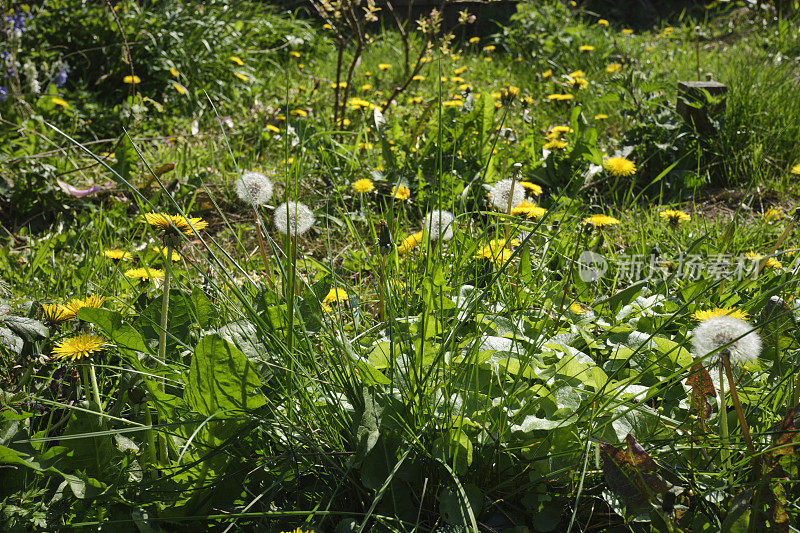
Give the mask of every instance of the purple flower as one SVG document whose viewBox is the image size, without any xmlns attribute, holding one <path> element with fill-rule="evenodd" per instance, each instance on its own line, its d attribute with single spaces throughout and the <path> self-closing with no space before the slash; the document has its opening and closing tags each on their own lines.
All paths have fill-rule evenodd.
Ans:
<svg viewBox="0 0 800 533">
<path fill-rule="evenodd" d="M 4 86 L 0 86 L 0 101 L 4 101 L 7 97 L 8 93 L 8 89 Z"/>
<path fill-rule="evenodd" d="M 13 14 L 6 17 L 6 21 L 11 22 L 14 30 L 25 31 L 25 21 L 32 18 L 32 16 L 30 13 L 26 13 L 18 9 Z"/>
<path fill-rule="evenodd" d="M 65 83 L 67 79 L 68 75 L 66 69 L 62 68 L 56 75 L 54 79 L 54 83 L 56 87 L 61 88 Z"/>
</svg>

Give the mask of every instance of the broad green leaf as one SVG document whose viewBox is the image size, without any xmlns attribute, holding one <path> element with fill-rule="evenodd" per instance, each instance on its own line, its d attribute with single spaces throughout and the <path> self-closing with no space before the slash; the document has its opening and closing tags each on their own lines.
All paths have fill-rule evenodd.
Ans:
<svg viewBox="0 0 800 533">
<path fill-rule="evenodd" d="M 477 486 L 472 484 L 468 484 L 463 486 L 466 501 L 460 495 L 457 487 L 448 487 L 442 493 L 440 503 L 440 513 L 443 520 L 452 525 L 468 527 L 471 522 L 470 515 L 474 518 L 480 513 L 483 503 L 483 494 Z"/>
<path fill-rule="evenodd" d="M 139 331 L 125 322 L 123 316 L 117 312 L 98 308 L 82 307 L 77 314 L 78 318 L 94 325 L 101 330 L 104 335 L 116 345 L 118 349 L 152 354 L 150 349 Z"/>
<path fill-rule="evenodd" d="M 48 330 L 42 323 L 34 319 L 15 315 L 7 315 L 3 321 L 6 326 L 14 331 L 19 335 L 29 341 L 34 341 L 38 338 L 46 338 L 48 335 Z"/>
<path fill-rule="evenodd" d="M 202 415 L 208 416 L 225 411 L 248 411 L 257 409 L 267 402 L 260 390 L 262 384 L 252 365 L 241 351 L 218 335 L 214 334 L 202 338 L 198 344 L 192 357 L 188 383 L 184 396 L 189 406 Z"/>
</svg>

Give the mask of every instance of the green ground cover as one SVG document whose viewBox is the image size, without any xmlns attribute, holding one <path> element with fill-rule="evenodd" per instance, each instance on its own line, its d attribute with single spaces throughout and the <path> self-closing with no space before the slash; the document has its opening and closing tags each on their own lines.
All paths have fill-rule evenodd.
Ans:
<svg viewBox="0 0 800 533">
<path fill-rule="evenodd" d="M 466 13 L 450 34 L 435 14 L 397 27 L 380 4 L 321 3 L 315 16 L 259 3 L 87 3 L 59 0 L 37 5 L 6 3 L 0 101 L 0 370 L 0 525 L 9 531 L 87 529 L 138 531 L 230 530 L 309 531 L 790 531 L 798 516 L 798 366 L 795 202 L 800 171 L 800 34 L 791 2 L 757 8 L 715 2 L 665 14 L 654 26 L 631 28 L 594 5 L 523 2 L 508 25 L 477 35 Z M 710 78 L 727 85 L 725 100 L 705 93 L 695 106 L 711 109 L 709 131 L 698 132 L 675 112 L 678 81 Z"/>
</svg>

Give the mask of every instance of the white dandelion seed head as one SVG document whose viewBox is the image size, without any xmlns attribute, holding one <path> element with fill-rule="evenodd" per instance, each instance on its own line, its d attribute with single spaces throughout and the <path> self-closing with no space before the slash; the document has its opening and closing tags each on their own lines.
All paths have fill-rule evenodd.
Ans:
<svg viewBox="0 0 800 533">
<path fill-rule="evenodd" d="M 243 201 L 252 205 L 263 205 L 271 199 L 273 192 L 273 185 L 271 180 L 265 175 L 257 172 L 247 171 L 235 182 L 235 190 L 238 197 Z"/>
<path fill-rule="evenodd" d="M 489 197 L 492 204 L 496 209 L 502 212 L 507 212 L 509 208 L 509 199 L 511 199 L 511 208 L 514 208 L 525 200 L 525 190 L 519 183 L 509 177 L 499 181 L 489 188 Z"/>
<path fill-rule="evenodd" d="M 285 235 L 291 234 L 296 237 L 302 235 L 310 229 L 314 222 L 314 214 L 306 205 L 300 202 L 289 201 L 284 203 L 277 207 L 274 213 L 274 223 L 279 232 Z"/>
<path fill-rule="evenodd" d="M 714 354 L 708 359 L 711 364 L 719 362 L 722 351 L 727 351 L 732 365 L 740 365 L 756 360 L 761 350 L 762 344 L 761 338 L 754 330 L 752 325 L 746 321 L 728 316 L 719 316 L 701 322 L 693 331 L 693 346 L 697 356 L 701 358 Z"/>
<path fill-rule="evenodd" d="M 426 215 L 424 225 L 432 241 L 439 239 L 446 241 L 452 239 L 453 235 L 453 223 L 454 217 L 449 211 L 443 210 L 434 210 Z"/>
</svg>

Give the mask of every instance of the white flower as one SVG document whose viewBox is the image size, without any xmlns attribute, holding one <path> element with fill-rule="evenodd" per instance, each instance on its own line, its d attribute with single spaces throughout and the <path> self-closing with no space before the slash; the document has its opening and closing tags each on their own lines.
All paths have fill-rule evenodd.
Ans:
<svg viewBox="0 0 800 533">
<path fill-rule="evenodd" d="M 307 206 L 299 202 L 289 201 L 278 206 L 274 213 L 274 222 L 279 232 L 285 235 L 290 233 L 295 237 L 303 234 L 310 229 L 314 222 L 314 214 Z"/>
<path fill-rule="evenodd" d="M 719 316 L 702 321 L 693 331 L 693 347 L 698 357 L 702 358 L 708 355 L 713 354 L 709 360 L 711 364 L 719 362 L 719 356 L 723 351 L 727 351 L 732 365 L 739 365 L 756 360 L 761 350 L 761 338 L 754 330 L 752 325 L 743 320 L 727 316 Z"/>
<path fill-rule="evenodd" d="M 443 210 L 432 210 L 425 218 L 425 229 L 428 233 L 432 241 L 440 239 L 447 241 L 453 238 L 453 215 L 449 211 Z"/>
<path fill-rule="evenodd" d="M 273 192 L 273 185 L 270 179 L 266 175 L 256 172 L 249 171 L 243 173 L 241 177 L 235 181 L 235 190 L 238 197 L 243 201 L 249 204 L 256 205 L 263 205 L 271 199 Z"/>
<path fill-rule="evenodd" d="M 498 210 L 505 213 L 509 211 L 509 199 L 511 199 L 510 206 L 512 208 L 525 201 L 525 190 L 519 183 L 510 178 L 506 178 L 494 184 L 489 190 L 489 197 L 493 206 Z M 512 187 L 513 189 L 513 197 L 512 194 Z"/>
</svg>

